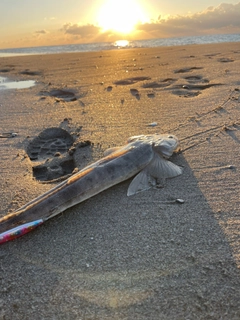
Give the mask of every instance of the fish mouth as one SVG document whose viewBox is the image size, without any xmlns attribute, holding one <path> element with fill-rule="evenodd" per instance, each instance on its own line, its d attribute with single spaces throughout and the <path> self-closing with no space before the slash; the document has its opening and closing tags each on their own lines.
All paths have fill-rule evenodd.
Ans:
<svg viewBox="0 0 240 320">
<path fill-rule="evenodd" d="M 156 152 L 163 157 L 168 159 L 173 153 L 175 151 L 179 144 L 179 141 L 177 137 L 173 135 L 161 135 L 157 141 L 155 143 L 154 141 L 153 148 L 155 152 Z"/>
</svg>

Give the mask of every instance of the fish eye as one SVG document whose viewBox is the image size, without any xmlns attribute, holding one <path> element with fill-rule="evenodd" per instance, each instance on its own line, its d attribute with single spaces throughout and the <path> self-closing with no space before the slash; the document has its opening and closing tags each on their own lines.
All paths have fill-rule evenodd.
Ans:
<svg viewBox="0 0 240 320">
<path fill-rule="evenodd" d="M 168 138 L 173 138 L 173 136 L 172 135 L 168 135 Z"/>
</svg>

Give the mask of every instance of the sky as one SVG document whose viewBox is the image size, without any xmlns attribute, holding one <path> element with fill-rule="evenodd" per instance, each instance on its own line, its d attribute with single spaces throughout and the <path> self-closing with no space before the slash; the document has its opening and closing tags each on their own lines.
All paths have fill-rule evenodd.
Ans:
<svg viewBox="0 0 240 320">
<path fill-rule="evenodd" d="M 240 33 L 240 1 L 228 0 L 222 2 L 218 0 L 173 0 L 169 1 L 163 0 L 0 0 L 0 11 L 1 15 L 0 22 L 0 48 L 32 47 L 36 46 L 99 42 L 112 42 L 123 39 L 133 40 L 175 37 L 214 34 Z"/>
</svg>

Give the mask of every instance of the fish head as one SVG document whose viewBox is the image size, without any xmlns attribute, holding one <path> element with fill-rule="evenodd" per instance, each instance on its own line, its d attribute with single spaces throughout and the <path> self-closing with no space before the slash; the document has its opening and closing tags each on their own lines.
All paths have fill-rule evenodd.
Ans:
<svg viewBox="0 0 240 320">
<path fill-rule="evenodd" d="M 133 136 L 128 139 L 128 143 L 134 142 L 147 143 L 152 145 L 154 152 L 165 158 L 169 158 L 173 153 L 179 145 L 179 141 L 177 137 L 173 135 L 167 134 L 154 134 L 152 135 L 145 135 Z"/>
<path fill-rule="evenodd" d="M 158 134 L 154 135 L 153 144 L 153 150 L 161 156 L 165 158 L 169 158 L 173 153 L 179 145 L 179 141 L 177 137 L 173 135 L 167 134 L 163 134 L 157 135 Z"/>
</svg>

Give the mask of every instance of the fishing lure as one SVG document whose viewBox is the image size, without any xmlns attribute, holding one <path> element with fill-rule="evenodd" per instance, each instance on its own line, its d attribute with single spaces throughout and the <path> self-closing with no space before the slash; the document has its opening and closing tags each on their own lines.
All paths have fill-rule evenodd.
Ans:
<svg viewBox="0 0 240 320">
<path fill-rule="evenodd" d="M 43 219 L 38 219 L 40 220 L 36 220 L 16 227 L 0 234 L 0 244 L 1 244 L 19 237 L 31 231 L 44 222 Z"/>
</svg>

